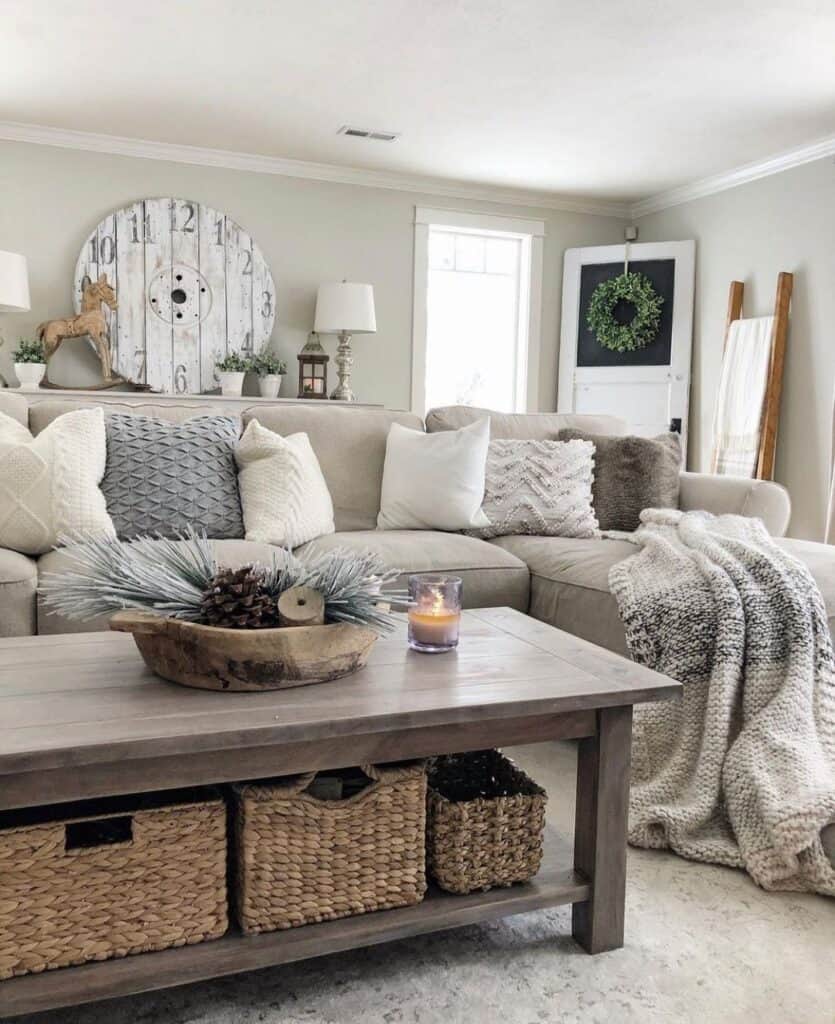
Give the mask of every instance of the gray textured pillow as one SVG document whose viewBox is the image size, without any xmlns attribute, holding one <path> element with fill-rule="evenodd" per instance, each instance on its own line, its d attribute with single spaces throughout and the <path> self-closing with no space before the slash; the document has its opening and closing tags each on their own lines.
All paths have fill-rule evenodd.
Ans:
<svg viewBox="0 0 835 1024">
<path fill-rule="evenodd" d="M 579 439 L 568 443 L 534 440 L 498 439 L 490 442 L 487 456 L 484 499 L 481 507 L 491 525 L 465 531 L 470 535 L 487 539 L 507 535 L 528 535 L 589 538 L 598 534 L 592 503 L 593 445 Z"/>
<path fill-rule="evenodd" d="M 635 531 L 640 524 L 640 513 L 647 508 L 678 508 L 681 464 L 680 436 L 674 432 L 651 439 L 634 436 L 612 437 L 592 434 L 566 427 L 558 432 L 558 440 L 583 439 L 595 444 L 593 495 L 594 507 L 601 530 Z"/>
<path fill-rule="evenodd" d="M 189 524 L 213 538 L 242 538 L 244 534 L 234 452 L 239 437 L 239 421 L 235 417 L 199 416 L 178 424 L 137 415 L 114 414 L 106 418 L 107 444 L 107 464 L 101 487 L 119 539 L 130 539 L 142 534 L 157 533 L 173 538 Z"/>
</svg>

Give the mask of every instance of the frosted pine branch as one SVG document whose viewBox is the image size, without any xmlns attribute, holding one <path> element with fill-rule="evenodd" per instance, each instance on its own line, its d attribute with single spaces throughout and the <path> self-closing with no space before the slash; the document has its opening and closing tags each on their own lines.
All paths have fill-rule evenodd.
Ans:
<svg viewBox="0 0 835 1024">
<path fill-rule="evenodd" d="M 126 609 L 147 610 L 166 617 L 195 621 L 201 621 L 201 600 L 219 569 L 211 542 L 191 528 L 178 540 L 145 536 L 124 544 L 113 537 L 60 538 L 72 566 L 64 571 L 45 573 L 39 586 L 46 609 L 69 618 L 84 621 Z M 281 593 L 294 586 L 309 586 L 323 594 L 327 621 L 364 625 L 382 634 L 390 631 L 396 623 L 389 610 L 389 603 L 408 601 L 405 591 L 389 589 L 401 573 L 386 567 L 377 553 L 336 549 L 322 553 L 312 550 L 302 559 L 286 549 L 276 553 L 270 566 L 252 565 L 263 573 L 263 588 L 276 602 Z"/>
</svg>

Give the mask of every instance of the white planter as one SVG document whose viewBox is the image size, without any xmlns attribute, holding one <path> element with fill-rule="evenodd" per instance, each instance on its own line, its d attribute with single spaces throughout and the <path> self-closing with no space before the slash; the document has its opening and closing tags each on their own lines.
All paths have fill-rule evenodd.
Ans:
<svg viewBox="0 0 835 1024">
<path fill-rule="evenodd" d="M 222 395 L 235 397 L 241 396 L 245 376 L 245 372 L 228 372 L 218 371 L 217 374 L 220 384 Z"/>
<path fill-rule="evenodd" d="M 278 395 L 283 375 L 272 374 L 268 375 L 259 376 L 259 388 L 261 397 L 270 398 L 276 398 Z"/>
<path fill-rule="evenodd" d="M 46 368 L 46 363 L 14 363 L 14 370 L 20 386 L 20 390 L 27 391 L 33 391 L 37 390 L 45 374 Z"/>
</svg>

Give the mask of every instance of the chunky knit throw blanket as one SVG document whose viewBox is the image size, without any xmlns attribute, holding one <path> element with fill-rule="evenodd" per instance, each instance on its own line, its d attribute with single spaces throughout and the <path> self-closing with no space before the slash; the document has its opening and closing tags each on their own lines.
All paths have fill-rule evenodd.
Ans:
<svg viewBox="0 0 835 1024">
<path fill-rule="evenodd" d="M 684 683 L 683 698 L 635 707 L 629 840 L 639 847 L 669 848 L 690 859 L 744 868 L 765 889 L 810 890 L 835 896 L 835 869 L 823 849 L 819 832 L 835 819 L 835 662 L 822 596 L 808 569 L 772 541 L 761 521 L 739 516 L 652 509 L 642 513 L 642 525 L 631 538 L 641 550 L 610 569 L 609 584 L 618 604 L 632 658 Z"/>
</svg>

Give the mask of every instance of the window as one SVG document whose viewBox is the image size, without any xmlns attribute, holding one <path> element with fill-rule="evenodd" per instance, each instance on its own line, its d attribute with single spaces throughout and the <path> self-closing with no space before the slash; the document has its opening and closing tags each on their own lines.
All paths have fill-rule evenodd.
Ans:
<svg viewBox="0 0 835 1024">
<path fill-rule="evenodd" d="M 435 406 L 459 404 L 482 406 L 504 412 L 525 411 L 536 406 L 543 224 L 536 222 L 484 215 L 417 209 L 416 216 L 412 407 L 421 414 Z"/>
</svg>

